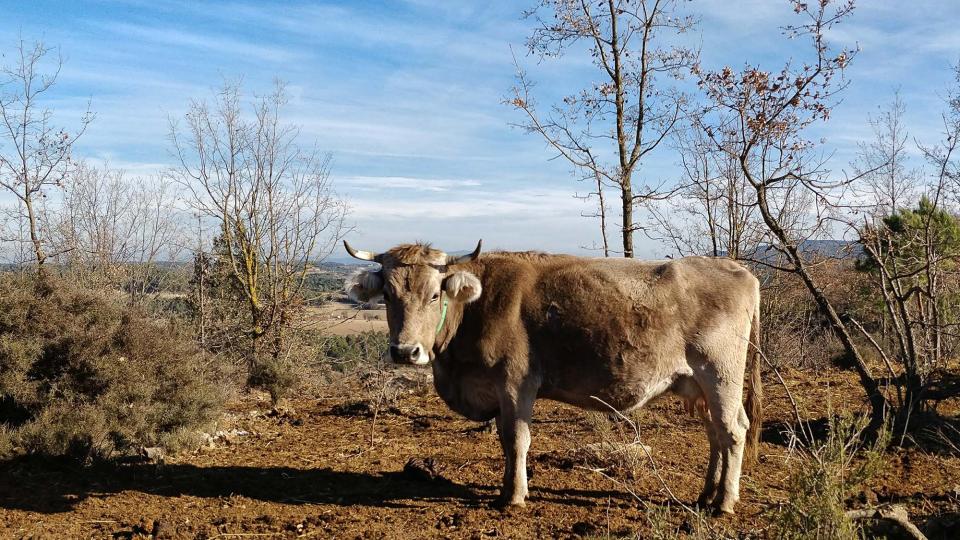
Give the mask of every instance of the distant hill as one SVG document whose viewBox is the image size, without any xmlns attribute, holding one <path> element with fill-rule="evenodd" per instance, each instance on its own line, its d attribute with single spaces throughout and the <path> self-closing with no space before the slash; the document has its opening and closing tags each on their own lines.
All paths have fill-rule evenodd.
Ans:
<svg viewBox="0 0 960 540">
<path fill-rule="evenodd" d="M 854 260 L 860 258 L 863 253 L 863 249 L 859 242 L 843 240 L 805 240 L 798 245 L 799 252 L 809 259 L 829 259 Z M 764 261 L 771 261 L 777 258 L 781 253 L 777 250 L 765 245 L 758 246 L 756 255 L 748 258 Z M 725 256 L 726 252 L 722 252 L 720 256 Z"/>
<path fill-rule="evenodd" d="M 863 253 L 863 249 L 859 242 L 842 240 L 808 240 L 800 243 L 798 247 L 800 254 L 806 259 L 811 261 L 827 259 L 846 260 L 852 261 L 860 258 Z M 772 261 L 781 255 L 779 251 L 761 246 L 753 259 L 763 261 Z"/>
<path fill-rule="evenodd" d="M 803 242 L 798 246 L 801 252 L 809 255 L 817 255 L 829 258 L 854 259 L 858 258 L 863 254 L 863 249 L 859 242 L 843 240 L 809 240 Z"/>
</svg>

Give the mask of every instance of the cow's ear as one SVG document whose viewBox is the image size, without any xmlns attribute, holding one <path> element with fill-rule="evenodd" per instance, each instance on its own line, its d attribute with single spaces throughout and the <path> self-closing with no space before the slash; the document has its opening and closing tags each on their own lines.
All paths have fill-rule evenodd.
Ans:
<svg viewBox="0 0 960 540">
<path fill-rule="evenodd" d="M 475 301 L 481 296 L 482 288 L 480 281 L 474 274 L 464 271 L 458 271 L 445 278 L 443 285 L 444 289 L 449 296 L 454 299 L 461 302 L 467 303 Z"/>
<path fill-rule="evenodd" d="M 352 300 L 363 303 L 369 302 L 382 296 L 383 290 L 383 279 L 379 271 L 365 270 L 361 270 L 351 275 L 346 281 L 345 286 L 345 291 Z"/>
</svg>

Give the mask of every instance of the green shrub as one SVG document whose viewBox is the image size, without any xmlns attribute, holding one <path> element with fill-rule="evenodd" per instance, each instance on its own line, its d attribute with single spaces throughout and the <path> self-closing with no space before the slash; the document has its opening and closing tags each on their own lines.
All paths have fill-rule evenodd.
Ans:
<svg viewBox="0 0 960 540">
<path fill-rule="evenodd" d="M 869 420 L 865 417 L 855 418 L 831 418 L 826 439 L 821 442 L 803 442 L 798 463 L 794 465 L 786 487 L 790 497 L 775 514 L 772 523 L 773 537 L 784 539 L 861 539 L 861 531 L 857 524 L 846 515 L 845 501 L 863 484 L 880 471 L 884 461 L 883 450 L 889 442 L 889 434 L 885 432 L 870 444 L 862 443 L 863 432 Z"/>
<path fill-rule="evenodd" d="M 367 363 L 375 363 L 386 351 L 390 340 L 386 333 L 375 331 L 366 331 L 359 334 L 343 336 L 327 336 L 322 339 L 319 345 L 323 363 L 341 372 L 346 371 Z"/>
<path fill-rule="evenodd" d="M 286 397 L 299 381 L 299 375 L 295 366 L 285 357 L 275 357 L 264 355 L 249 368 L 248 385 L 253 388 L 258 388 L 269 393 L 272 403 L 277 404 L 281 398 Z"/>
<path fill-rule="evenodd" d="M 187 331 L 172 322 L 158 322 L 139 309 L 125 306 L 115 299 L 79 290 L 67 283 L 48 277 L 41 283 L 9 275 L 0 276 L 0 440 L 0 451 L 8 456 L 18 454 L 66 455 L 84 459 L 103 458 L 141 446 L 151 446 L 184 439 L 184 433 L 209 423 L 218 417 L 225 395 L 221 377 L 210 357 L 197 348 Z"/>
</svg>

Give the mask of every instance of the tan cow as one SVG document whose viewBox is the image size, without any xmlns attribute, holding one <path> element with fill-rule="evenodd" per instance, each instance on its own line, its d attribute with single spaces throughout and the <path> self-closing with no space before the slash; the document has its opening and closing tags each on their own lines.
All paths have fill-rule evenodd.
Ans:
<svg viewBox="0 0 960 540">
<path fill-rule="evenodd" d="M 534 400 L 542 397 L 593 410 L 606 410 L 606 404 L 622 411 L 636 408 L 668 390 L 685 398 L 691 410 L 700 410 L 710 442 L 710 458 L 699 504 L 732 513 L 739 496 L 739 479 L 746 444 L 755 453 L 761 418 L 761 386 L 755 345 L 759 329 L 759 283 L 749 271 L 731 260 L 696 257 L 656 262 L 621 259 L 588 259 L 559 255 L 495 252 L 480 256 L 480 243 L 470 255 L 453 257 L 424 244 L 401 245 L 381 254 L 354 250 L 345 242 L 346 250 L 356 258 L 381 263 L 381 269 L 361 272 L 348 282 L 347 291 L 358 302 L 382 296 L 386 303 L 392 358 L 399 363 L 432 364 L 436 390 L 451 409 L 473 420 L 484 421 L 496 418 L 506 464 L 499 504 L 523 506 L 527 491 L 526 462 Z M 750 379 L 746 409 L 743 404 L 744 375 L 749 363 Z"/>
</svg>

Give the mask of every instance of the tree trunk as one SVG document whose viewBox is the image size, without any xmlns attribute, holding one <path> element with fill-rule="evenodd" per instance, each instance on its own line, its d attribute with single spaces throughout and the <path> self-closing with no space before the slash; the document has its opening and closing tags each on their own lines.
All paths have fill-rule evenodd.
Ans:
<svg viewBox="0 0 960 540">
<path fill-rule="evenodd" d="M 621 183 L 622 217 L 622 230 L 623 256 L 626 258 L 634 258 L 633 227 L 633 203 L 631 179 L 629 175 L 624 177 Z"/>
<path fill-rule="evenodd" d="M 25 207 L 27 214 L 30 237 L 36 261 L 38 268 L 38 272 L 42 272 L 46 257 L 37 228 L 37 221 L 29 191 L 28 191 L 24 200 Z"/>
<path fill-rule="evenodd" d="M 603 246 L 604 258 L 609 257 L 609 246 L 607 234 L 606 213 L 605 198 L 603 192 L 603 184 L 600 175 L 594 171 L 597 185 L 597 192 L 599 199 L 599 211 L 601 235 Z"/>
</svg>

